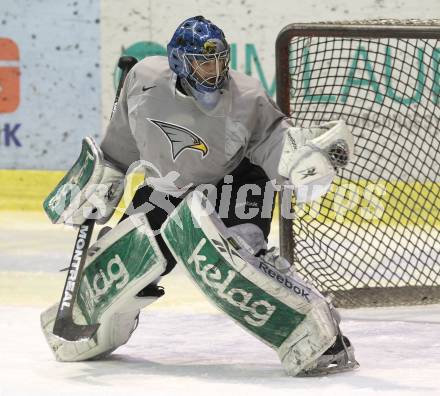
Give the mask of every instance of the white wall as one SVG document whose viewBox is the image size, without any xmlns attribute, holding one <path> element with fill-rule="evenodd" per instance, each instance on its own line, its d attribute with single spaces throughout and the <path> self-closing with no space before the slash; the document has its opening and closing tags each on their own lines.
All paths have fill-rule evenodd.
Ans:
<svg viewBox="0 0 440 396">
<path fill-rule="evenodd" d="M 375 18 L 440 18 L 440 0 L 288 0 L 224 1 L 170 0 L 166 1 L 156 0 L 127 0 L 120 2 L 101 0 L 102 26 L 102 65 L 103 109 L 110 109 L 114 91 L 111 79 L 115 64 L 121 52 L 121 46 L 127 47 L 138 41 L 151 41 L 159 43 L 165 47 L 176 27 L 185 18 L 200 14 L 211 20 L 223 29 L 229 42 L 237 45 L 237 69 L 245 72 L 245 44 L 254 44 L 266 79 L 269 86 L 273 83 L 275 66 L 274 55 L 274 46 L 278 32 L 289 23 L 333 20 L 345 20 Z M 251 72 L 255 77 L 260 77 L 252 61 Z M 103 111 L 105 127 L 108 111 Z"/>
<path fill-rule="evenodd" d="M 18 107 L 12 112 L 0 113 L 0 168 L 64 169 L 71 166 L 79 152 L 81 139 L 85 135 L 100 135 L 101 123 L 101 81 L 99 59 L 99 4 L 94 0 L 84 0 L 76 2 L 61 0 L 0 0 L 0 36 L 14 41 L 19 49 L 19 60 L 12 63 L 4 60 L 6 53 L 0 45 L 0 92 L 6 81 L 5 71 L 9 67 L 19 68 L 19 79 L 20 83 Z"/>
<path fill-rule="evenodd" d="M 202 14 L 223 28 L 229 41 L 236 50 L 236 68 L 266 81 L 266 85 L 271 89 L 274 79 L 274 45 L 278 32 L 288 23 L 330 20 L 375 18 L 427 18 L 440 17 L 440 0 L 302 0 L 242 1 L 154 0 L 0 0 L 0 37 L 12 38 L 18 45 L 20 52 L 20 106 L 12 113 L 0 113 L 0 168 L 65 169 L 71 165 L 79 152 L 81 137 L 87 135 L 101 136 L 107 124 L 114 96 L 113 72 L 123 47 L 128 47 L 137 42 L 148 41 L 165 47 L 177 25 L 187 17 Z M 7 143 L 5 129 L 8 124 L 9 131 L 19 124 L 15 135 L 21 146 L 9 134 Z M 0 91 L 2 85 L 1 70 L 9 65 L 1 60 L 2 50 L 0 47 Z M 259 62 L 250 55 L 254 50 Z"/>
</svg>

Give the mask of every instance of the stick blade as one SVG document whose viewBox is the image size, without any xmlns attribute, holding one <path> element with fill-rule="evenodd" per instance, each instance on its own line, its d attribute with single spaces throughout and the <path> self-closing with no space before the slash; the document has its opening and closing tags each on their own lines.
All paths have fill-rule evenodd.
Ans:
<svg viewBox="0 0 440 396">
<path fill-rule="evenodd" d="M 68 341 L 78 341 L 83 339 L 92 338 L 96 333 L 100 325 L 99 323 L 95 324 L 87 325 L 76 325 L 73 321 L 66 319 L 62 319 L 55 322 L 53 333 L 54 334 Z"/>
</svg>

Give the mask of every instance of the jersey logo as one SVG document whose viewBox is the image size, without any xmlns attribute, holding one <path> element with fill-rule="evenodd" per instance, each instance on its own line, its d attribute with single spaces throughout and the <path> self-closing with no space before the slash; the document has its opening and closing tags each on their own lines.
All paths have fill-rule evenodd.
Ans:
<svg viewBox="0 0 440 396">
<path fill-rule="evenodd" d="M 315 167 L 312 167 L 299 172 L 303 175 L 302 179 L 306 179 L 308 177 L 313 176 L 317 174 L 316 169 Z"/>
<path fill-rule="evenodd" d="M 202 157 L 205 157 L 208 153 L 208 147 L 204 141 L 198 136 L 193 132 L 183 127 L 178 125 L 152 119 L 146 118 L 160 128 L 161 131 L 163 132 L 170 142 L 173 161 L 175 161 L 182 151 L 186 149 L 196 150 L 202 152 Z"/>
<path fill-rule="evenodd" d="M 154 86 L 144 86 L 142 87 L 142 91 L 145 92 L 151 89 L 156 87 L 156 85 L 152 85 Z"/>
</svg>

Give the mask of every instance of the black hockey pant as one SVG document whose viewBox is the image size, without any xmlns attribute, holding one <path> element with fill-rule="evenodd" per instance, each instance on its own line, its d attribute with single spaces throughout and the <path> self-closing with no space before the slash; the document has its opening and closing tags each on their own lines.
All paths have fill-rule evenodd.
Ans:
<svg viewBox="0 0 440 396">
<path fill-rule="evenodd" d="M 266 197 L 266 206 L 267 204 L 267 196 L 271 199 L 270 203 L 271 207 L 270 213 L 270 217 L 264 215 L 262 210 L 264 193 L 269 180 L 262 168 L 252 164 L 246 157 L 231 174 L 233 176 L 231 200 L 227 216 L 222 216 L 223 221 L 227 227 L 247 223 L 254 223 L 262 230 L 266 241 L 269 235 L 275 195 L 273 189 Z M 258 195 L 252 195 L 251 191 L 247 192 L 245 207 L 244 209 L 245 213 L 251 208 L 258 208 L 258 215 L 249 219 L 241 219 L 236 215 L 237 193 L 240 187 L 247 184 L 256 185 L 260 188 L 262 193 Z M 141 186 L 136 192 L 133 197 L 131 210 L 126 211 L 120 221 L 125 220 L 129 215 L 143 211 L 142 205 L 149 201 L 149 197 L 153 190 L 150 186 Z M 163 209 L 156 206 L 151 210 L 146 213 L 150 225 L 153 230 L 158 230 L 169 214 Z M 160 234 L 156 234 L 156 239 L 161 250 L 167 261 L 167 268 L 163 275 L 167 274 L 174 268 L 176 261 L 171 253 L 168 249 Z M 224 180 L 216 185 L 218 194 L 216 202 L 216 210 L 219 211 L 220 197 Z M 176 207 L 182 199 L 164 194 L 164 199 L 168 200 Z"/>
</svg>

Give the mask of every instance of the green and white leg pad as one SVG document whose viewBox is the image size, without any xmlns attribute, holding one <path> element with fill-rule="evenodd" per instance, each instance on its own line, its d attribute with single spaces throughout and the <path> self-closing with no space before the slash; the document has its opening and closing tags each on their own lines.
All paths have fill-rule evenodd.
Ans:
<svg viewBox="0 0 440 396">
<path fill-rule="evenodd" d="M 162 235 L 171 251 L 197 285 L 214 304 L 252 334 L 277 351 L 283 366 L 289 375 L 295 375 L 314 365 L 317 359 L 335 342 L 338 330 L 327 302 L 320 293 L 297 276 L 283 274 L 268 263 L 252 255 L 238 243 L 219 218 L 203 195 L 195 190 L 175 210 L 161 228 Z"/>
<path fill-rule="evenodd" d="M 76 341 L 68 341 L 53 334 L 53 328 L 58 308 L 57 303 L 41 314 L 41 325 L 45 336 L 57 359 L 61 361 L 78 361 L 96 358 L 109 353 L 127 342 L 137 324 L 137 319 L 140 309 L 156 301 L 159 295 L 138 296 L 139 292 L 160 277 L 166 266 L 166 262 L 159 248 L 147 221 L 145 215 L 134 215 L 119 224 L 89 248 L 86 261 L 73 311 L 75 323 L 82 324 L 101 323 L 93 338 Z"/>
</svg>

